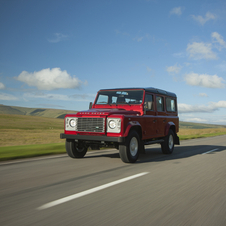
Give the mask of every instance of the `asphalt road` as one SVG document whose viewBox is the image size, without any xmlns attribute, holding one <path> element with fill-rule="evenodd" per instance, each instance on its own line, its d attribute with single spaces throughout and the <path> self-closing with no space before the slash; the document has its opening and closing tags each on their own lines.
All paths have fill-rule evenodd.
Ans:
<svg viewBox="0 0 226 226">
<path fill-rule="evenodd" d="M 37 225 L 121 225 L 185 225 L 226 226 L 226 136 L 183 141 L 180 146 L 176 146 L 173 155 L 162 155 L 159 145 L 146 146 L 146 154 L 141 156 L 136 164 L 126 164 L 121 161 L 117 150 L 89 152 L 84 159 L 71 159 L 65 155 L 47 158 L 39 158 L 23 161 L 11 162 L 0 164 L 0 225 L 32 226 Z"/>
</svg>

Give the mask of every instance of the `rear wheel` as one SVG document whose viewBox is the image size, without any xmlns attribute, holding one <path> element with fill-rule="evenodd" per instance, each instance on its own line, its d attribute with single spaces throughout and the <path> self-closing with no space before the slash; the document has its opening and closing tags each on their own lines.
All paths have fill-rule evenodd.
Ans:
<svg viewBox="0 0 226 226">
<path fill-rule="evenodd" d="M 175 136 L 173 131 L 171 130 L 169 130 L 168 134 L 165 138 L 163 143 L 161 143 L 161 147 L 163 155 L 164 154 L 172 154 L 172 153 L 174 149 L 174 136 Z"/>
<path fill-rule="evenodd" d="M 128 136 L 124 145 L 119 145 L 119 152 L 121 160 L 126 163 L 132 163 L 136 162 L 139 156 L 140 146 L 140 138 L 137 132 L 135 131 L 131 131 Z"/>
<path fill-rule="evenodd" d="M 73 140 L 66 140 L 65 145 L 67 154 L 72 158 L 80 158 L 84 157 L 87 151 L 87 147 L 82 143 L 78 142 L 76 142 Z"/>
</svg>

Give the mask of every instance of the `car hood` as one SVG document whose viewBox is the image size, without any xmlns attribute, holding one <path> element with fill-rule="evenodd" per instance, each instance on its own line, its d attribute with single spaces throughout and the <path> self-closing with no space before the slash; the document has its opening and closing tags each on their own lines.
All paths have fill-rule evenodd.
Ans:
<svg viewBox="0 0 226 226">
<path fill-rule="evenodd" d="M 96 116 L 94 115 L 98 116 L 96 115 L 103 116 L 108 116 L 114 114 L 132 115 L 136 115 L 139 114 L 140 116 L 140 112 L 136 111 L 121 109 L 120 108 L 114 109 L 93 109 L 95 108 L 85 111 L 81 111 L 77 113 L 77 116 L 83 116 L 87 115 L 92 116 L 90 115 Z"/>
</svg>

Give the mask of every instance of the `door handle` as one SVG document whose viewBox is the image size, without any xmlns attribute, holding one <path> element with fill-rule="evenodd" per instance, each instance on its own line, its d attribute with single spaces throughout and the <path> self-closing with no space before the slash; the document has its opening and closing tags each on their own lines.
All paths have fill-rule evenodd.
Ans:
<svg viewBox="0 0 226 226">
<path fill-rule="evenodd" d="M 167 122 L 165 121 L 167 120 L 163 120 L 163 123 Z"/>
<path fill-rule="evenodd" d="M 153 120 L 153 124 L 154 123 L 158 120 Z"/>
</svg>

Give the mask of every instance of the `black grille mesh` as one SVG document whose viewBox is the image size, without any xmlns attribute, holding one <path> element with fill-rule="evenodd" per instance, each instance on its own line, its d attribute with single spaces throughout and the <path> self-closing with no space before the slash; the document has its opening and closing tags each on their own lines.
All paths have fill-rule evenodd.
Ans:
<svg viewBox="0 0 226 226">
<path fill-rule="evenodd" d="M 76 130 L 82 132 L 104 132 L 105 130 L 105 119 L 103 118 L 78 118 L 77 125 L 77 126 Z"/>
</svg>

